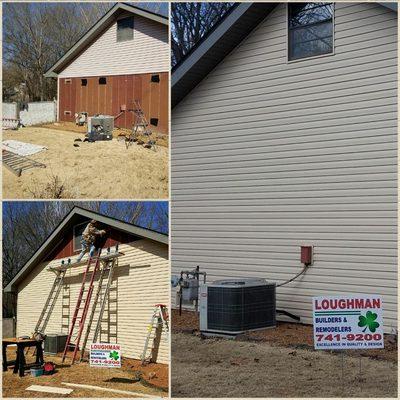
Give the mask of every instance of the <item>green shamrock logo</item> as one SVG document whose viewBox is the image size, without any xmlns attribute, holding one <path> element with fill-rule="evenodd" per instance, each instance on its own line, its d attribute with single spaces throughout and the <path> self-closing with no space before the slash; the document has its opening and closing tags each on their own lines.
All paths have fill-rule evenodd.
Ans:
<svg viewBox="0 0 400 400">
<path fill-rule="evenodd" d="M 111 352 L 110 352 L 109 356 L 116 361 L 119 359 L 119 356 L 117 351 L 113 351 Z"/>
<path fill-rule="evenodd" d="M 366 316 L 361 315 L 359 318 L 358 326 L 361 327 L 365 327 L 363 331 L 364 332 L 365 332 L 367 328 L 368 328 L 373 334 L 380 325 L 379 323 L 375 321 L 377 318 L 377 314 L 370 311 L 367 311 Z"/>
</svg>

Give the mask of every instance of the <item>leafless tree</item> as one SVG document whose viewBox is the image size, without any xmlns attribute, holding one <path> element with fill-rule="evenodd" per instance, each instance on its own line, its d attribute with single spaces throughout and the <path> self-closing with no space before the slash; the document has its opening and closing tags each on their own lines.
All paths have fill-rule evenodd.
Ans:
<svg viewBox="0 0 400 400">
<path fill-rule="evenodd" d="M 172 66 L 176 65 L 209 30 L 214 26 L 217 21 L 231 9 L 234 3 L 230 2 L 175 2 L 171 4 L 171 30 Z"/>
</svg>

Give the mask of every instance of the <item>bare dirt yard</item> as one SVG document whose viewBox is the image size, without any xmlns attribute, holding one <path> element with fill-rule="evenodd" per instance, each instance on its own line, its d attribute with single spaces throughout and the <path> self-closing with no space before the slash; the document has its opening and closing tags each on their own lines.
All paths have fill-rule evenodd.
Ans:
<svg viewBox="0 0 400 400">
<path fill-rule="evenodd" d="M 199 335 L 196 313 L 183 312 L 181 317 L 174 309 L 172 315 L 172 354 L 171 389 L 173 397 L 316 397 L 324 398 L 333 397 L 390 397 L 397 398 L 397 344 L 387 337 L 384 350 L 362 351 L 349 351 L 344 354 L 343 379 L 342 376 L 342 353 L 330 351 L 315 351 L 312 346 L 312 327 L 294 323 L 278 323 L 277 328 L 258 331 L 232 339 L 204 338 Z"/>
<path fill-rule="evenodd" d="M 28 370 L 22 378 L 12 372 L 12 367 L 9 367 L 8 371 L 3 373 L 3 398 L 24 398 L 31 397 L 40 398 L 49 397 L 72 398 L 76 397 L 81 398 L 93 397 L 98 398 L 105 398 L 112 397 L 117 398 L 136 397 L 140 396 L 108 392 L 71 387 L 62 384 L 61 382 L 98 386 L 104 388 L 135 392 L 158 397 L 168 397 L 168 366 L 161 364 L 149 364 L 142 367 L 140 361 L 129 359 L 122 359 L 122 369 L 112 368 L 91 368 L 87 362 L 71 365 L 67 362 L 63 365 L 60 356 L 45 356 L 45 361 L 53 361 L 56 365 L 56 373 L 49 376 L 32 377 Z M 48 386 L 61 388 L 74 389 L 70 395 L 60 395 L 41 392 L 32 392 L 25 389 L 32 385 Z M 28 355 L 27 362 L 34 362 L 33 355 Z M 8 359 L 15 358 L 10 347 Z"/>
<path fill-rule="evenodd" d="M 84 134 L 77 131 L 62 131 L 57 125 L 54 129 L 50 127 L 31 127 L 21 128 L 16 131 L 3 131 L 3 140 L 11 139 L 44 146 L 49 149 L 28 157 L 45 164 L 47 168 L 32 168 L 25 171 L 18 177 L 3 166 L 3 197 L 7 199 L 26 198 L 66 198 L 75 199 L 79 198 L 94 199 L 98 198 L 111 199 L 159 199 L 168 197 L 168 148 L 162 145 L 157 146 L 156 151 L 134 144 L 126 149 L 124 142 L 119 141 L 115 138 L 111 141 L 99 141 L 94 143 L 73 141 L 78 138 L 84 140 Z"/>
</svg>

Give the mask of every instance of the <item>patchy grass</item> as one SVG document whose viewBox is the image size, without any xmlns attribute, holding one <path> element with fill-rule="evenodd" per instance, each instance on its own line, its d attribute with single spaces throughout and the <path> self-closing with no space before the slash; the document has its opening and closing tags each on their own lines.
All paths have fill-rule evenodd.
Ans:
<svg viewBox="0 0 400 400">
<path fill-rule="evenodd" d="M 13 131 L 3 132 L 3 140 L 12 139 L 45 146 L 49 149 L 29 157 L 35 160 L 44 163 L 48 168 L 33 168 L 22 172 L 21 178 L 16 176 L 3 167 L 3 197 L 8 199 L 27 198 L 68 198 L 72 199 L 83 198 L 94 199 L 98 198 L 109 199 L 160 199 L 168 197 L 168 149 L 158 145 L 156 151 L 147 149 L 135 144 L 126 149 L 124 143 L 114 139 L 110 141 L 102 141 L 94 143 L 82 142 L 73 142 L 78 138 L 82 140 L 84 135 L 76 132 L 37 127 L 28 127 Z"/>
</svg>

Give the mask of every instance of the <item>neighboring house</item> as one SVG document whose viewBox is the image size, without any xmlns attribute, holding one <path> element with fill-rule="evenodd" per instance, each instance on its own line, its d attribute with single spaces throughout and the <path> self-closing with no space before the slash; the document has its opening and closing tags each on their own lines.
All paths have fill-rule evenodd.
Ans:
<svg viewBox="0 0 400 400">
<path fill-rule="evenodd" d="M 17 296 L 17 336 L 32 334 L 55 278 L 55 274 L 47 268 L 61 265 L 62 261 L 66 262 L 69 258 L 74 259 L 80 250 L 80 239 L 82 231 L 90 219 L 97 219 L 110 233 L 105 247 L 114 246 L 119 242 L 119 249 L 124 255 L 119 257 L 115 271 L 112 285 L 101 327 L 100 342 L 119 343 L 124 357 L 139 359 L 143 350 L 148 327 L 155 305 L 160 303 L 169 305 L 169 283 L 168 236 L 80 208 L 76 206 L 63 220 L 25 265 L 12 281 L 5 287 L 5 292 L 15 292 Z M 72 319 L 82 281 L 82 274 L 86 267 L 86 263 L 68 269 L 61 292 L 44 333 L 68 333 L 68 327 Z M 167 337 L 163 331 L 157 362 L 169 363 L 169 346 Z"/>
<path fill-rule="evenodd" d="M 173 150 L 171 163 L 172 179 L 172 274 L 199 265 L 210 280 L 232 277 L 261 277 L 279 284 L 301 271 L 300 245 L 314 245 L 314 263 L 305 274 L 293 282 L 277 289 L 277 307 L 297 315 L 306 323 L 312 323 L 312 296 L 359 293 L 383 295 L 385 332 L 397 328 L 397 162 L 397 3 L 339 3 L 240 3 L 172 70 L 172 116 Z"/>
<path fill-rule="evenodd" d="M 135 117 L 131 111 L 134 107 L 133 100 L 138 100 L 153 130 L 162 133 L 168 133 L 168 102 L 170 57 L 168 35 L 168 18 L 124 3 L 117 3 L 59 60 L 46 72 L 45 77 L 56 77 L 58 81 L 58 98 L 59 102 L 58 117 L 59 121 L 75 121 L 75 112 L 86 112 L 90 115 L 104 114 L 116 116 L 115 126 L 131 129 Z"/>
</svg>

